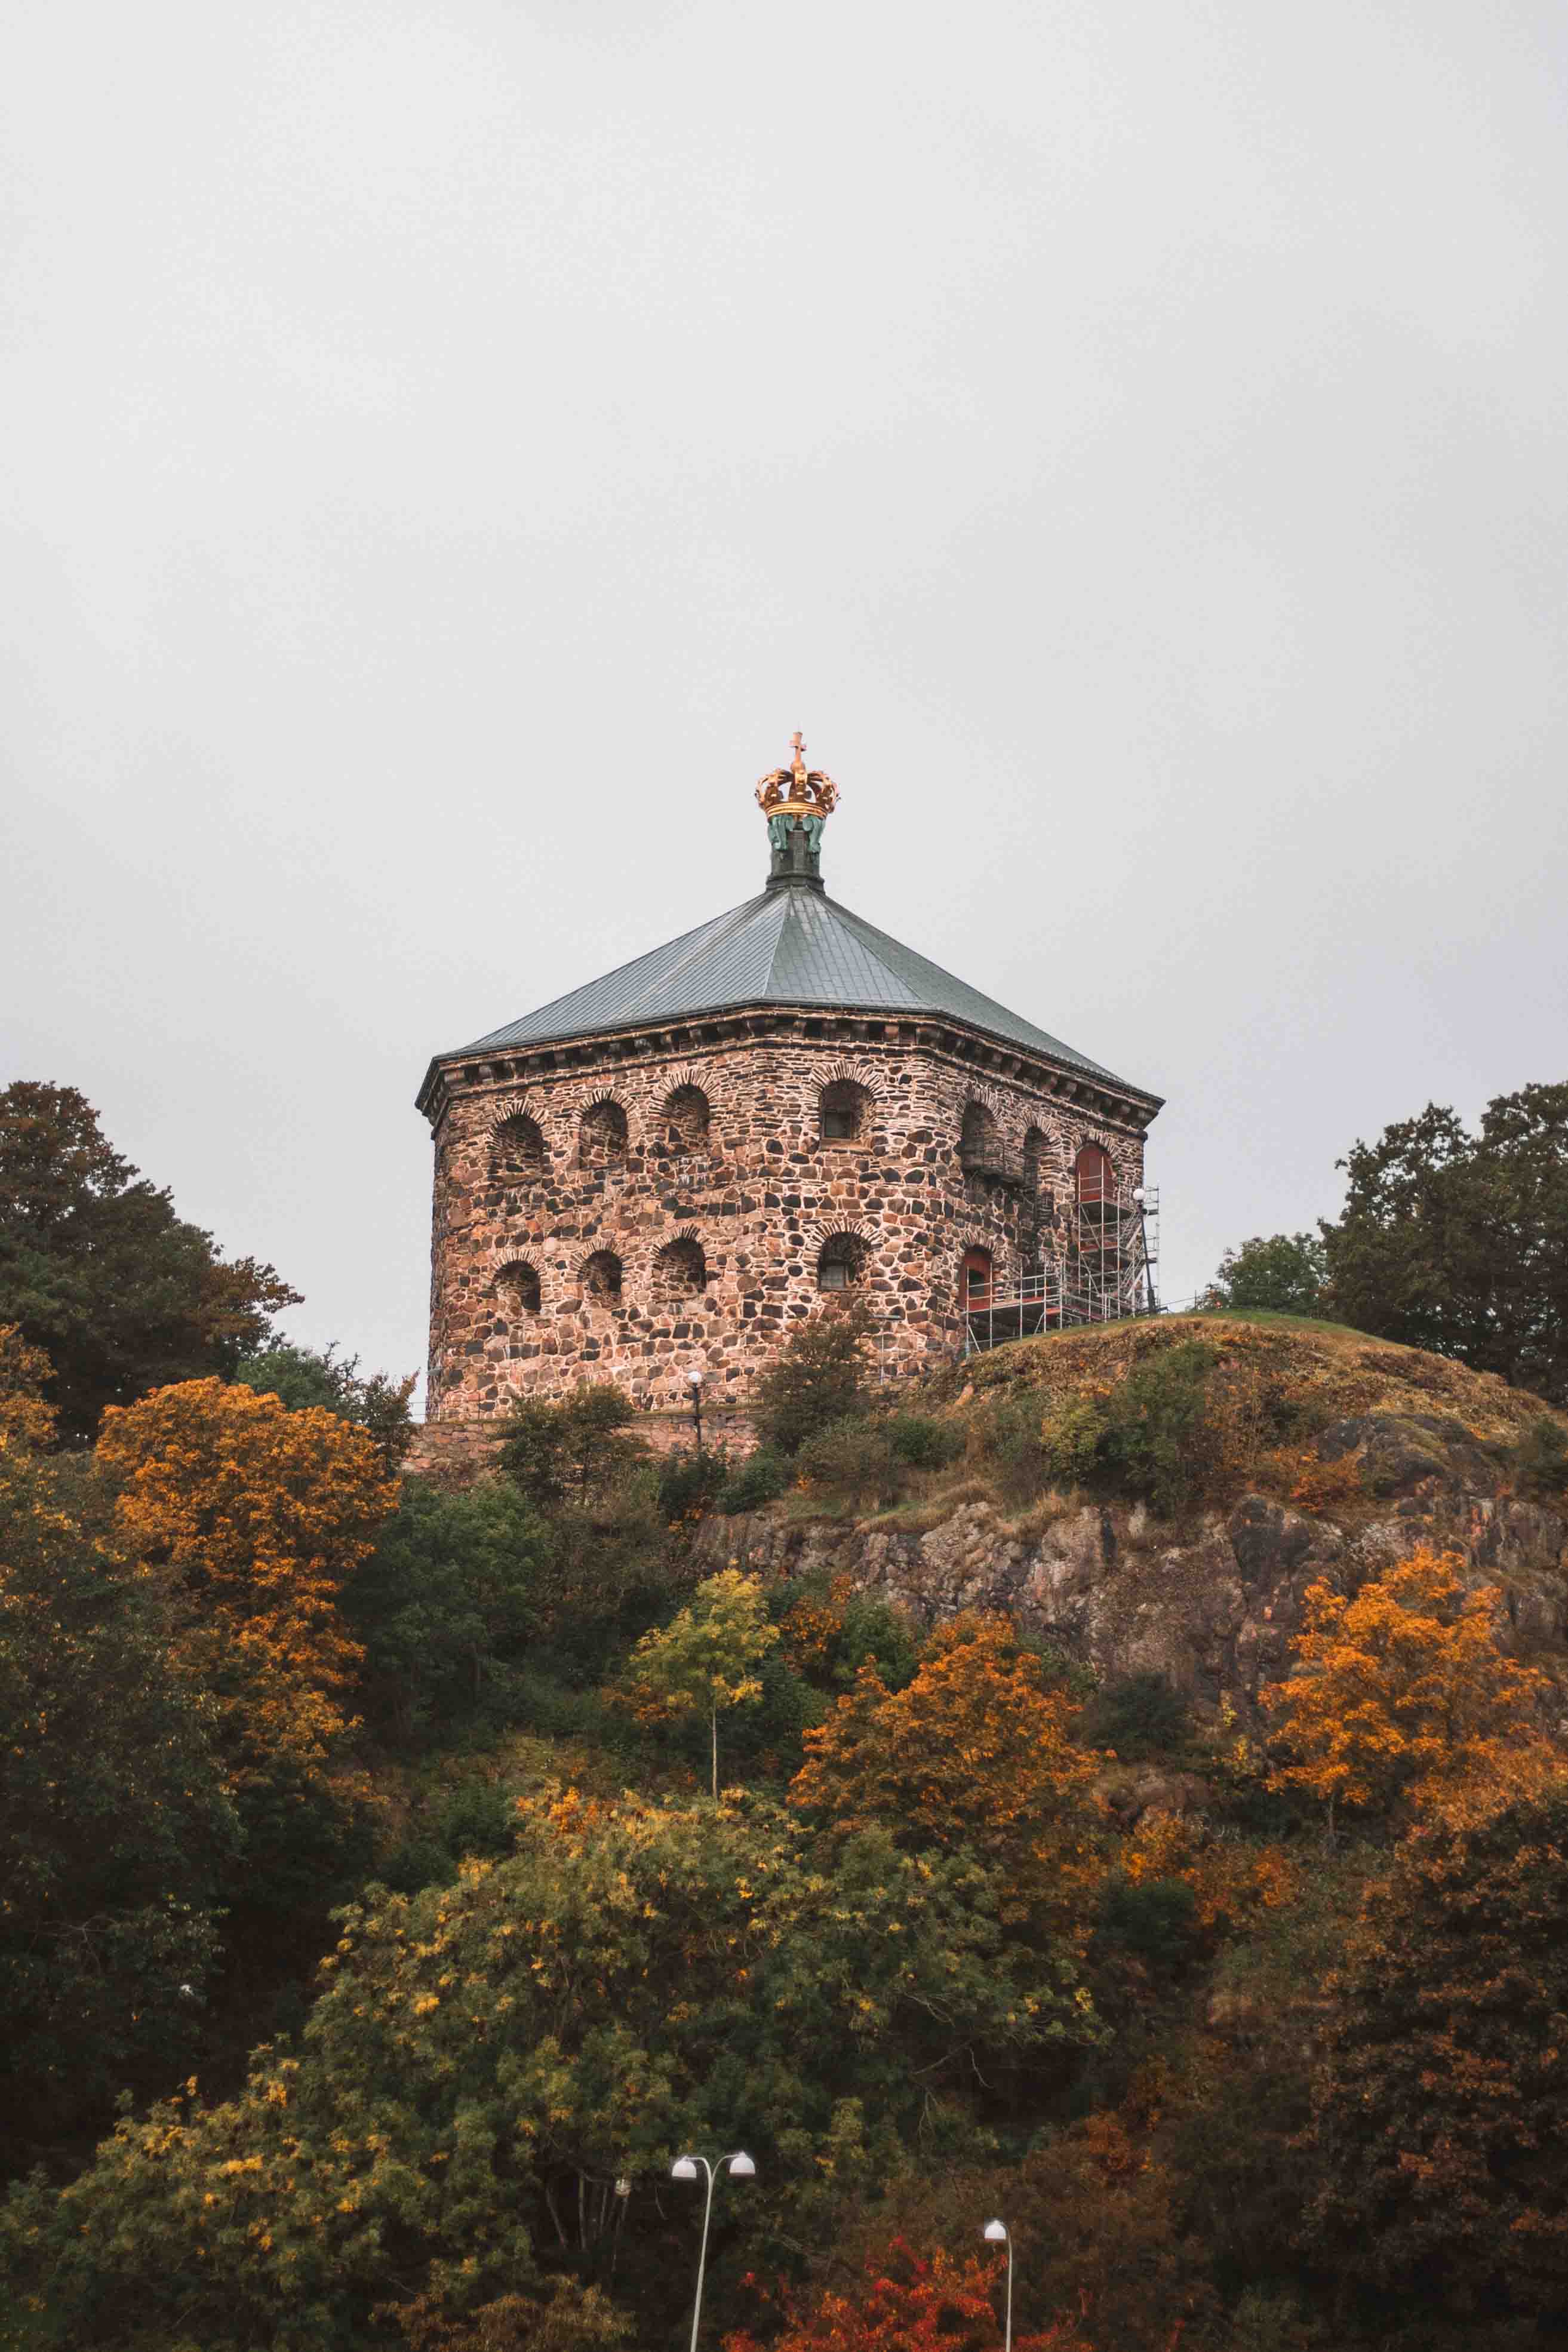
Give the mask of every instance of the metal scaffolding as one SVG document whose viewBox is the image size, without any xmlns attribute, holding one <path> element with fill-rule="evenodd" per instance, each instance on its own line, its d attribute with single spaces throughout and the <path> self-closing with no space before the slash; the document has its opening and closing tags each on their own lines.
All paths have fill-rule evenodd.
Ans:
<svg viewBox="0 0 1568 2352">
<path fill-rule="evenodd" d="M 1040 1232 L 1036 1264 L 1023 1267 L 1012 1283 L 989 1283 L 964 1299 L 964 1355 L 1050 1330 L 1155 1313 L 1159 1197 L 1157 1189 L 1119 1181 L 1108 1170 L 1079 1170 L 1061 1226 Z"/>
</svg>

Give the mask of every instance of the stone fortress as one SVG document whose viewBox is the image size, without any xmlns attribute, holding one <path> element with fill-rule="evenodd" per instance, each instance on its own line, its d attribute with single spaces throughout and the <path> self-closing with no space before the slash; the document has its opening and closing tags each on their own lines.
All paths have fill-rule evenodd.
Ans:
<svg viewBox="0 0 1568 2352">
<path fill-rule="evenodd" d="M 901 945 L 825 895 L 821 837 L 840 795 L 829 776 L 808 766 L 798 733 L 790 761 L 757 786 L 772 866 L 761 894 L 632 963 L 432 1062 L 416 1100 L 434 1129 L 435 1160 L 426 1458 L 461 1454 L 522 1396 L 559 1396 L 581 1381 L 614 1380 L 660 1421 L 689 1429 L 693 1374 L 717 1434 L 796 1322 L 847 1292 L 865 1298 L 886 1374 L 1056 1323 L 1139 1311 L 1152 1303 L 1143 1184 L 1144 1136 L 1161 1103 Z"/>
</svg>

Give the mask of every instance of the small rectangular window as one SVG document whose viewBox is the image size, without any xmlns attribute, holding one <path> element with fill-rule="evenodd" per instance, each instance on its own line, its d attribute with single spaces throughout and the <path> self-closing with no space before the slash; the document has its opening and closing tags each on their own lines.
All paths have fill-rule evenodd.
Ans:
<svg viewBox="0 0 1568 2352">
<path fill-rule="evenodd" d="M 825 1140 L 853 1139 L 853 1115 L 846 1110 L 826 1109 L 822 1114 L 822 1134 Z"/>
<path fill-rule="evenodd" d="M 842 1290 L 847 1286 L 847 1266 L 841 1261 L 827 1261 L 821 1268 L 820 1287 L 824 1290 Z"/>
</svg>

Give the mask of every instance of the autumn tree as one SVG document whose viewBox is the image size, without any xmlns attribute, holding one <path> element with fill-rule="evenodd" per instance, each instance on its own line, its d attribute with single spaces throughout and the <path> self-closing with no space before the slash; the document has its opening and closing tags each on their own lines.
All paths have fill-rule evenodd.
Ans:
<svg viewBox="0 0 1568 2352">
<path fill-rule="evenodd" d="M 1318 2252 L 1351 2275 L 1469 2314 L 1561 2315 L 1568 2305 L 1568 2111 L 1562 2090 L 1568 2003 L 1568 1774 L 1539 1753 L 1496 1776 L 1479 1774 L 1436 1797 L 1398 1848 L 1390 1872 L 1368 1889 L 1342 1969 L 1331 1981 L 1331 2006 L 1314 2095 L 1313 2145 L 1324 2178 L 1314 2217 Z"/>
<path fill-rule="evenodd" d="M 830 1302 L 816 1314 L 793 1326 L 784 1347 L 758 1381 L 755 1423 L 761 1444 L 788 1456 L 831 1425 L 868 1409 L 872 1319 L 863 1298 L 851 1297 L 847 1303 Z"/>
<path fill-rule="evenodd" d="M 223 1885 L 239 1848 L 239 1825 L 226 1792 L 210 1705 L 169 1666 L 162 1610 L 120 1543 L 101 1497 L 72 1460 L 47 1453 L 52 1418 L 43 1395 L 47 1366 L 11 1331 L 0 1331 L 0 2009 L 5 2019 L 7 2096 L 0 2121 L 0 2150 L 16 2163 L 58 2148 L 72 2133 L 107 2122 L 111 2097 L 127 2081 L 151 2090 L 184 2063 L 216 1957 Z"/>
<path fill-rule="evenodd" d="M 1373 1145 L 1358 1141 L 1346 1156 L 1347 1196 L 1341 1218 L 1321 1227 L 1336 1315 L 1359 1329 L 1448 1356 L 1558 1402 L 1568 1402 L 1568 1082 L 1531 1085 L 1489 1103 L 1475 1135 L 1451 1108 L 1429 1104 L 1418 1117 L 1390 1125 Z"/>
<path fill-rule="evenodd" d="M 0 2221 L 0 2264 L 18 2297 L 47 2290 L 55 2337 L 74 2348 L 160 2344 L 337 2346 L 366 2339 L 369 2310 L 433 2292 L 475 2306 L 511 2294 L 545 2301 L 552 2272 L 605 2285 L 639 2313 L 639 2343 L 661 2343 L 689 2303 L 689 2264 L 670 2264 L 668 2166 L 684 2147 L 747 2146 L 759 2177 L 716 2218 L 709 2305 L 718 2322 L 737 2268 L 780 2265 L 789 2246 L 823 2242 L 847 2183 L 888 2179 L 926 2118 L 1005 2061 L 1021 2066 L 1089 2033 L 1069 1976 L 1008 1945 L 983 1873 L 968 1859 L 901 1854 L 877 1831 L 846 1840 L 831 1877 L 816 1867 L 801 1827 L 768 1802 L 601 1805 L 554 1790 L 519 1807 L 515 1852 L 408 1901 L 375 1887 L 344 1914 L 300 2050 L 260 2050 L 245 2090 L 216 2105 L 184 2095 L 121 2125 L 89 2168 L 62 2188 L 41 2181 L 19 2191 Z"/>
<path fill-rule="evenodd" d="M 1052 1905 L 1086 1866 L 1094 1843 L 1095 1819 L 1089 1794 L 1099 1759 L 1074 1741 L 1077 1708 L 1004 1617 L 966 1614 L 934 1631 L 913 1678 L 902 1690 L 889 1692 L 874 1666 L 865 1666 L 825 1725 L 805 1733 L 806 1761 L 789 1790 L 791 1806 L 841 1832 L 875 1822 L 917 1850 L 971 1851 L 997 1874 L 1016 1910 L 1043 1901 Z"/>
<path fill-rule="evenodd" d="M 764 2338 L 769 2352 L 995 2352 L 1005 2340 L 1001 2312 L 1005 2294 L 1005 2258 L 954 2257 L 939 2244 L 925 2253 L 897 2239 L 865 2264 L 863 2278 L 855 2288 L 829 2287 L 807 2305 L 787 2290 L 765 2299 L 778 2306 L 775 2324 Z M 1036 2332 L 1012 2335 L 1017 2352 L 1094 2352 L 1072 2315 L 1064 2314 Z M 760 2339 L 742 2330 L 724 2337 L 724 2352 L 763 2352 Z"/>
<path fill-rule="evenodd" d="M 103 1137 L 95 1110 L 76 1088 L 19 1080 L 0 1094 L 0 1322 L 15 1321 L 29 1342 L 47 1350 L 58 1374 L 53 1394 L 64 1436 L 91 1438 L 106 1405 L 126 1403 L 157 1385 L 213 1372 L 231 1375 L 241 1355 L 269 1344 L 272 1316 L 299 1298 L 270 1266 L 249 1257 L 226 1262 L 210 1234 L 177 1216 L 168 1192 L 153 1186 Z"/>
<path fill-rule="evenodd" d="M 1277 1718 L 1275 1787 L 1302 1789 L 1335 1807 L 1380 1811 L 1435 1783 L 1451 1780 L 1535 1738 L 1550 1684 L 1544 1675 L 1503 1655 L 1495 1638 L 1495 1622 L 1500 1597 L 1495 1587 L 1466 1593 L 1460 1577 L 1462 1559 L 1422 1547 L 1348 1597 L 1320 1582 L 1308 1588 L 1303 1627 L 1294 1643 L 1298 1671 L 1262 1694 Z"/>
<path fill-rule="evenodd" d="M 708 1720 L 710 1738 L 712 1797 L 719 1799 L 718 1727 L 720 1714 L 762 1697 L 763 1685 L 757 1668 L 781 1634 L 768 1621 L 761 1580 L 731 1569 L 704 1580 L 668 1626 L 648 1631 L 637 1643 L 626 1674 L 632 1691 L 645 1694 L 674 1715 L 695 1712 Z"/>
</svg>

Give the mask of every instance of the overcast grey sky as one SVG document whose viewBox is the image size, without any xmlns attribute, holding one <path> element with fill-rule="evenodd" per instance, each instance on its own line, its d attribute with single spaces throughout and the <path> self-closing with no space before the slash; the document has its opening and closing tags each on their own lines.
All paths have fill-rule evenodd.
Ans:
<svg viewBox="0 0 1568 2352">
<path fill-rule="evenodd" d="M 1472 1113 L 1494 1092 L 1568 1075 L 1563 931 L 1568 595 L 1567 10 L 1526 0 L 976 0 L 963 8 L 602 0 L 35 5 L 0 9 L 0 511 L 5 522 L 3 1070 L 80 1085 L 117 1142 L 231 1250 L 270 1256 L 308 1297 L 289 1328 L 402 1371 L 424 1358 L 430 1144 L 411 1100 L 426 1061 L 752 894 L 766 868 L 752 785 L 799 726 L 846 795 L 824 845 L 828 887 L 852 908 L 1167 1099 L 1150 1153 L 1163 1194 L 1166 1292 L 1191 1293 L 1229 1242 L 1333 1210 L 1339 1152 L 1434 1097 Z"/>
</svg>

